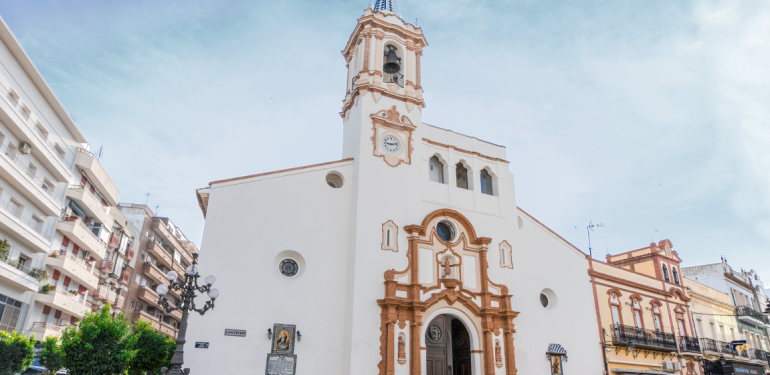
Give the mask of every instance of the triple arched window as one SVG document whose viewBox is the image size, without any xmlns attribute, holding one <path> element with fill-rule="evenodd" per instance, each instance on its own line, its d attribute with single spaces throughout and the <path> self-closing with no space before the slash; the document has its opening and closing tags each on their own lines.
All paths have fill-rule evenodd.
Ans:
<svg viewBox="0 0 770 375">
<path fill-rule="evenodd" d="M 677 268 L 673 267 L 672 268 L 672 273 L 674 281 L 674 283 L 678 285 L 680 284 L 680 280 Z"/>
<path fill-rule="evenodd" d="M 668 268 L 666 264 L 662 264 L 662 268 L 663 276 L 666 282 L 671 282 L 671 280 L 669 274 Z"/>
<path fill-rule="evenodd" d="M 494 195 L 493 190 L 493 184 L 492 177 L 486 169 L 482 169 L 480 173 L 480 179 L 481 193 L 489 195 Z"/>
<path fill-rule="evenodd" d="M 469 189 L 468 178 L 468 171 L 466 167 L 461 162 L 456 164 L 456 187 L 464 189 Z"/>
</svg>

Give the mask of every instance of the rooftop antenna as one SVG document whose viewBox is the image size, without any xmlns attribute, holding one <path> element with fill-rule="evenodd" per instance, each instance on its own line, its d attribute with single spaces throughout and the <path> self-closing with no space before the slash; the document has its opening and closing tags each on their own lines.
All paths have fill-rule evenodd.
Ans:
<svg viewBox="0 0 770 375">
<path fill-rule="evenodd" d="M 103 152 L 103 145 L 101 145 L 99 150 L 96 156 L 99 161 L 101 157 Z"/>
<path fill-rule="evenodd" d="M 415 27 L 419 27 L 419 23 L 417 18 L 415 18 L 415 22 L 414 25 Z"/>
<path fill-rule="evenodd" d="M 150 192 L 148 192 L 144 195 L 146 195 L 146 200 L 145 205 L 147 205 L 150 194 L 151 196 Z"/>
<path fill-rule="evenodd" d="M 155 215 L 158 216 L 159 216 L 158 213 L 159 204 L 158 206 L 157 204 L 155 211 Z"/>
<path fill-rule="evenodd" d="M 600 227 L 604 227 L 603 223 L 592 224 L 592 219 L 587 227 L 589 254 L 592 259 L 592 249 L 590 241 L 590 233 L 594 231 L 594 228 Z"/>
<path fill-rule="evenodd" d="M 77 121 L 77 117 L 75 117 L 73 113 L 70 113 L 70 116 L 74 123 L 75 122 Z"/>
</svg>

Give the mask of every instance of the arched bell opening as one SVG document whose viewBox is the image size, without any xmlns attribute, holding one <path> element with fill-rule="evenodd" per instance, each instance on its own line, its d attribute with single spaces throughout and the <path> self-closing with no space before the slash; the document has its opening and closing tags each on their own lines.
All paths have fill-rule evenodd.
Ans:
<svg viewBox="0 0 770 375">
<path fill-rule="evenodd" d="M 386 42 L 383 51 L 384 54 L 382 71 L 383 73 L 383 83 L 394 83 L 403 88 L 405 83 L 403 58 L 403 51 L 399 45 L 393 42 Z"/>
<path fill-rule="evenodd" d="M 429 375 L 473 375 L 478 374 L 475 368 L 479 361 L 478 354 L 478 336 L 475 334 L 476 330 L 472 328 L 472 324 L 464 315 L 444 312 L 435 316 L 425 325 L 422 339 L 426 352 L 423 373 Z"/>
</svg>

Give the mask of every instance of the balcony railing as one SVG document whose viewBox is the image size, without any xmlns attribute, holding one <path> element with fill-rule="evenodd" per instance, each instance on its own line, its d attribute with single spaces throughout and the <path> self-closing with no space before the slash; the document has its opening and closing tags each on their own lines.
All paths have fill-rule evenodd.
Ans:
<svg viewBox="0 0 770 375">
<path fill-rule="evenodd" d="M 746 352 L 748 352 L 748 357 L 751 359 L 756 360 L 767 361 L 766 353 L 763 351 L 759 349 L 750 349 Z"/>
<path fill-rule="evenodd" d="M 120 239 L 118 235 L 114 233 L 111 233 L 110 235 L 110 239 L 108 245 L 114 248 L 116 248 L 120 245 L 119 244 Z"/>
<path fill-rule="evenodd" d="M 81 260 L 76 258 L 73 254 L 68 252 L 64 250 L 53 251 L 52 256 L 56 257 L 60 256 L 65 257 L 69 260 L 74 262 L 82 267 L 94 275 L 98 277 L 99 273 L 89 264 Z"/>
<path fill-rule="evenodd" d="M 120 283 L 127 285 L 129 284 L 131 275 L 131 271 L 128 269 L 126 269 L 122 271 L 121 276 L 118 281 Z"/>
<path fill-rule="evenodd" d="M 59 332 L 61 331 L 62 327 L 45 322 L 36 322 L 31 326 L 34 328 L 42 328 Z"/>
<path fill-rule="evenodd" d="M 680 350 L 688 352 L 697 352 L 695 353 L 701 352 L 700 344 L 698 338 L 691 337 L 685 336 L 680 336 Z"/>
<path fill-rule="evenodd" d="M 77 216 L 70 216 L 72 217 L 65 218 L 61 221 L 77 221 L 79 225 L 81 225 L 88 233 L 91 238 L 99 243 L 99 246 L 104 247 L 106 250 L 106 242 L 93 233 L 91 229 L 89 229 L 87 225 L 83 222 L 81 218 Z"/>
<path fill-rule="evenodd" d="M 20 103 L 13 96 L 9 88 L 0 83 L 0 91 L 1 95 L 8 105 L 14 109 L 19 117 L 20 122 L 23 123 L 36 133 L 40 139 L 42 143 L 46 144 L 50 149 L 51 153 L 55 155 L 62 163 L 71 169 L 74 165 L 75 161 L 74 154 L 63 148 L 62 147 L 63 154 L 56 149 L 56 144 L 48 139 L 48 138 L 36 124 L 32 122 L 29 114 L 24 111 Z M 41 118 L 37 121 L 42 123 Z"/>
<path fill-rule="evenodd" d="M 400 73 L 391 74 L 385 73 L 383 71 L 383 82 L 386 83 L 395 83 L 402 88 L 403 88 L 405 83 L 404 80 L 404 75 Z"/>
<path fill-rule="evenodd" d="M 128 246 L 125 251 L 125 255 L 128 261 L 130 261 L 134 258 L 135 254 L 135 250 L 129 246 Z"/>
<path fill-rule="evenodd" d="M 106 259 L 102 261 L 102 266 L 101 264 L 100 270 L 107 273 L 111 273 L 113 271 L 113 267 L 114 265 L 112 261 L 108 259 Z"/>
<path fill-rule="evenodd" d="M 753 309 L 752 307 L 748 306 L 738 306 L 735 310 L 735 314 L 739 316 L 748 316 L 753 318 L 761 322 L 765 322 L 765 318 L 763 314 Z"/>
<path fill-rule="evenodd" d="M 675 335 L 659 331 L 648 330 L 630 326 L 620 325 L 612 325 L 611 328 L 614 344 L 627 346 L 633 344 L 634 346 L 641 347 L 651 348 L 668 351 L 676 351 L 678 347 Z"/>
<path fill-rule="evenodd" d="M 46 293 L 49 294 L 54 293 L 54 292 L 59 294 L 64 295 L 74 300 L 78 303 L 83 305 L 90 309 L 93 305 L 91 303 L 77 297 L 76 294 L 69 292 L 57 287 L 51 287 L 50 292 Z"/>
<path fill-rule="evenodd" d="M 719 346 L 717 341 L 712 339 L 705 338 L 701 338 L 700 341 L 701 341 L 701 345 L 702 351 L 720 352 L 719 351 Z"/>
</svg>

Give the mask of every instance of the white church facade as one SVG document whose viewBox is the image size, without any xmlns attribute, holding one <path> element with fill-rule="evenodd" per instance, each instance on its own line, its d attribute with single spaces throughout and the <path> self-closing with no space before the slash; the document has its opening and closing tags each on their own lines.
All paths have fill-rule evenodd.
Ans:
<svg viewBox="0 0 770 375">
<path fill-rule="evenodd" d="M 223 292 L 214 310 L 203 317 L 191 315 L 186 341 L 185 365 L 199 374 L 280 373 L 267 367 L 270 360 L 287 357 L 297 374 L 462 375 L 552 375 L 555 365 L 562 374 L 601 374 L 604 369 L 596 311 L 586 255 L 516 206 L 514 181 L 504 147 L 421 122 L 424 106 L 420 75 L 420 56 L 428 43 L 421 29 L 400 19 L 394 0 L 380 1 L 364 12 L 343 51 L 348 67 L 347 90 L 341 113 L 344 128 L 342 160 L 213 182 L 196 193 L 206 221 L 202 243 L 201 272 L 218 276 L 217 288 Z M 207 349 L 194 349 L 195 342 L 208 343 Z"/>
</svg>

